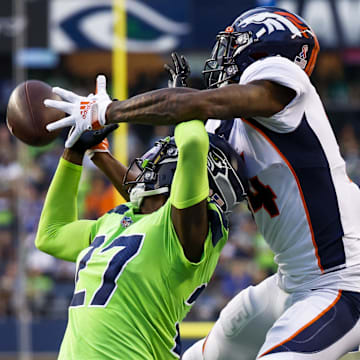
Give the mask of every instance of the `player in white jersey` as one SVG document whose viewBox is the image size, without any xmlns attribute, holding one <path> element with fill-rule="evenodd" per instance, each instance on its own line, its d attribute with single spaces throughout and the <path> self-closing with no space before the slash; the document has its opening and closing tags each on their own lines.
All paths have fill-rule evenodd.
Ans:
<svg viewBox="0 0 360 360">
<path fill-rule="evenodd" d="M 287 359 L 334 360 L 360 344 L 360 228 L 357 218 L 360 208 L 360 191 L 346 175 L 345 166 L 321 102 L 308 77 L 314 68 L 319 47 L 315 34 L 302 18 L 287 11 L 270 6 L 251 10 L 241 15 L 223 32 L 219 33 L 211 58 L 205 63 L 204 75 L 209 89 L 201 91 L 187 88 L 163 89 L 143 94 L 121 102 L 108 100 L 100 96 L 91 98 L 88 113 L 83 116 L 80 104 L 69 98 L 67 102 L 47 101 L 47 105 L 67 111 L 71 116 L 49 126 L 50 131 L 65 126 L 75 125 L 75 129 L 66 146 L 70 146 L 85 129 L 117 122 L 132 122 L 150 124 L 167 124 L 195 119 L 221 119 L 208 121 L 207 129 L 226 137 L 244 159 L 248 170 L 252 193 L 249 200 L 258 227 L 275 253 L 275 260 L 278 264 L 278 273 L 254 287 L 250 287 L 238 294 L 224 309 L 206 341 L 200 341 L 184 354 L 183 360 L 200 359 L 264 359 L 268 360 Z"/>
<path fill-rule="evenodd" d="M 249 202 L 259 229 L 275 254 L 275 260 L 278 265 L 278 273 L 257 286 L 248 288 L 237 295 L 225 308 L 207 339 L 197 343 L 184 355 L 183 360 L 208 359 L 252 359 L 256 358 L 273 359 L 336 359 L 360 344 L 359 304 L 360 306 L 360 223 L 357 219 L 360 209 L 360 190 L 347 176 L 344 162 L 321 101 L 307 74 L 297 63 L 283 56 L 269 56 L 249 64 L 240 76 L 239 84 L 243 85 L 258 81 L 268 80 L 293 90 L 296 96 L 281 111 L 269 117 L 236 118 L 231 121 L 208 120 L 207 131 L 223 134 L 246 162 L 251 189 Z M 277 8 L 273 14 L 260 11 L 242 15 L 230 29 L 246 27 L 258 18 L 276 20 L 280 12 Z M 305 60 L 305 52 L 309 52 L 309 45 L 305 44 L 297 58 Z M 349 297 L 355 304 L 354 311 L 346 307 Z M 220 48 L 221 36 L 216 51 Z"/>
<path fill-rule="evenodd" d="M 229 141 L 244 158 L 247 166 L 251 191 L 249 200 L 257 225 L 275 254 L 275 260 L 278 265 L 278 273 L 258 286 L 249 288 L 235 297 L 223 311 L 204 348 L 204 359 L 254 359 L 269 328 L 280 315 L 290 308 L 274 325 L 259 353 L 259 357 L 269 351 L 275 352 L 294 351 L 293 359 L 324 359 L 328 352 L 321 347 L 329 348 L 330 359 L 335 359 L 360 342 L 360 328 L 344 338 L 342 345 L 339 339 L 357 323 L 358 315 L 343 327 L 343 332 L 337 333 L 331 327 L 322 334 L 320 330 L 333 318 L 336 324 L 336 312 L 343 323 L 340 299 L 343 291 L 360 292 L 360 223 L 356 220 L 360 210 L 360 193 L 358 187 L 346 176 L 345 163 L 340 155 L 338 147 L 319 97 L 305 72 L 286 58 L 278 57 L 268 57 L 249 66 L 244 72 L 240 80 L 241 84 L 265 79 L 280 83 L 296 91 L 296 96 L 284 110 L 270 118 L 235 119 L 229 128 L 229 123 L 216 120 L 207 122 L 207 131 L 220 133 L 224 131 Z M 190 354 L 196 350 L 199 344 L 183 359 L 203 359 Z M 282 358 L 288 355 L 267 355 L 271 359 Z M 329 346 L 338 341 L 340 345 L 335 350 Z M 325 336 L 328 342 L 320 343 Z M 220 348 L 222 353 L 215 355 Z M 359 295 L 350 294 L 360 299 Z M 294 335 L 303 328 L 299 335 Z"/>
<path fill-rule="evenodd" d="M 340 154 L 338 146 L 318 94 L 304 71 L 288 59 L 281 57 L 269 57 L 251 64 L 241 76 L 240 85 L 259 80 L 271 80 L 294 90 L 296 95 L 290 104 L 282 111 L 269 118 L 256 117 L 249 119 L 235 118 L 229 128 L 229 121 L 210 120 L 207 124 L 207 131 L 220 133 L 226 128 L 224 135 L 227 139 L 245 159 L 252 191 L 249 201 L 259 229 L 276 255 L 276 261 L 279 267 L 279 284 L 283 290 L 292 292 L 300 287 L 304 289 L 331 287 L 337 289 L 360 291 L 360 223 L 357 218 L 360 213 L 360 190 L 346 175 L 345 163 Z"/>
</svg>

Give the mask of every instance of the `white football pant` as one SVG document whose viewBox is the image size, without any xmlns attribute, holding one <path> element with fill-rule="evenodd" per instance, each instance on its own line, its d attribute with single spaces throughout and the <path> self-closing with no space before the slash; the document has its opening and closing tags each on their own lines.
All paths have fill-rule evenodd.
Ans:
<svg viewBox="0 0 360 360">
<path fill-rule="evenodd" d="M 256 286 L 251 286 L 241 292 L 230 301 L 222 311 L 219 318 L 207 338 L 199 341 L 186 351 L 183 356 L 182 360 L 252 360 L 256 359 L 273 360 L 298 360 L 302 359 L 323 360 L 335 360 L 358 346 L 360 342 L 360 294 L 324 289 L 303 291 L 287 294 L 276 285 L 276 275 L 273 275 Z"/>
</svg>

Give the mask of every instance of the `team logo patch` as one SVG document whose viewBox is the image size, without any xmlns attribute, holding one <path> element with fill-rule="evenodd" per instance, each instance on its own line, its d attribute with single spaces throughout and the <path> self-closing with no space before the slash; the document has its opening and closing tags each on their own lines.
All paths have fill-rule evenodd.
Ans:
<svg viewBox="0 0 360 360">
<path fill-rule="evenodd" d="M 124 216 L 121 221 L 121 226 L 125 228 L 129 227 L 133 222 L 132 218 L 127 216 Z"/>
<path fill-rule="evenodd" d="M 297 55 L 295 59 L 295 63 L 301 67 L 303 69 L 305 69 L 308 63 L 307 58 L 309 47 L 308 45 L 303 45 L 302 48 L 301 52 Z"/>
</svg>

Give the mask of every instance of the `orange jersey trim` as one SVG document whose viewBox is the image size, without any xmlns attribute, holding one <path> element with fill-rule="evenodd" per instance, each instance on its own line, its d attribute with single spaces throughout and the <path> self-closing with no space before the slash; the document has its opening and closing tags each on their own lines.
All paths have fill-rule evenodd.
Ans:
<svg viewBox="0 0 360 360">
<path fill-rule="evenodd" d="M 207 335 L 202 346 L 202 355 L 204 355 L 205 349 L 205 347 L 207 343 L 209 336 L 211 332 L 211 329 L 208 335 Z"/>
<path fill-rule="evenodd" d="M 318 247 L 316 243 L 312 225 L 309 213 L 304 197 L 302 189 L 298 178 L 293 168 L 285 156 L 280 150 L 265 133 L 250 122 L 242 117 L 242 120 L 244 122 L 262 135 L 276 151 L 284 161 L 287 165 L 292 173 L 296 181 L 301 198 L 305 212 L 311 235 L 312 241 L 315 251 L 315 255 L 317 259 L 318 266 L 323 274 L 324 270 L 321 264 L 320 258 L 318 252 Z"/>
<path fill-rule="evenodd" d="M 321 313 L 308 323 L 306 324 L 297 331 L 291 336 L 285 340 L 274 346 L 259 356 L 261 357 L 265 356 L 276 348 L 280 346 L 281 346 L 287 342 L 292 340 L 294 338 L 305 329 L 307 328 L 319 319 L 332 308 L 334 307 L 341 297 L 342 291 L 343 290 L 339 290 L 338 294 L 335 300 L 324 310 Z"/>
</svg>

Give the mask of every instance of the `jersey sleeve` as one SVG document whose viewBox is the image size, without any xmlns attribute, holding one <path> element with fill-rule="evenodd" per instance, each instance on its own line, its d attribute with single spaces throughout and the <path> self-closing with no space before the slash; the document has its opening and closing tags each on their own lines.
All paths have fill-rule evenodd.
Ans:
<svg viewBox="0 0 360 360">
<path fill-rule="evenodd" d="M 170 283 L 174 283 L 186 281 L 192 278 L 191 282 L 206 283 L 209 281 L 216 267 L 221 251 L 225 244 L 228 238 L 228 224 L 223 214 L 214 203 L 208 201 L 209 230 L 205 240 L 203 253 L 201 259 L 197 262 L 193 262 L 187 259 L 182 246 L 179 240 L 175 229 L 171 220 L 171 205 L 169 201 L 164 207 L 164 219 L 166 216 L 166 231 L 168 235 L 165 241 L 165 245 L 172 271 L 169 274 Z"/>
<path fill-rule="evenodd" d="M 309 77 L 300 67 L 288 59 L 283 57 L 278 56 L 276 57 L 270 57 L 259 60 L 252 64 L 245 70 L 240 79 L 240 86 L 254 81 L 263 80 L 269 80 L 294 90 L 296 94 L 295 98 L 281 111 L 269 118 L 259 117 L 254 117 L 258 122 L 270 129 L 277 132 L 289 132 L 295 129 L 299 124 L 303 116 L 305 108 L 305 99 L 310 83 Z"/>
<path fill-rule="evenodd" d="M 173 181 L 171 188 L 170 201 L 173 206 L 179 209 L 183 209 L 195 205 L 208 197 L 209 193 L 209 186 L 207 172 L 207 157 L 209 146 L 209 139 L 203 122 L 194 119 L 193 121 L 185 122 L 178 124 L 175 129 L 175 141 L 179 152 L 177 165 Z"/>
<path fill-rule="evenodd" d="M 91 232 L 96 222 L 91 220 L 78 220 L 77 209 L 77 194 L 82 168 L 81 166 L 71 163 L 61 157 L 58 167 L 47 194 L 39 223 L 35 244 L 40 250 L 61 259 L 75 262 L 80 251 L 89 246 L 91 239 Z"/>
</svg>

